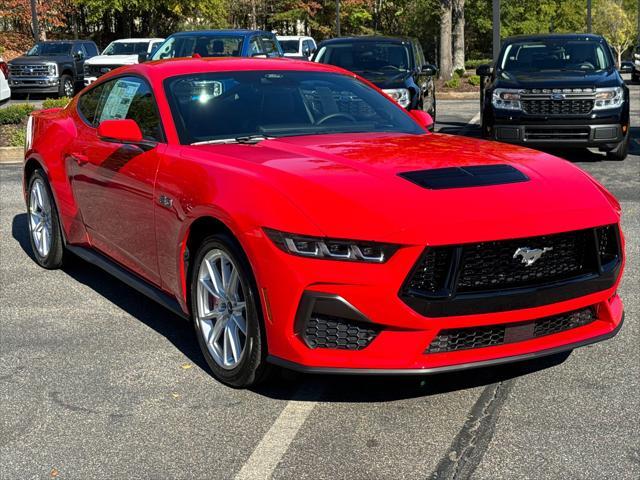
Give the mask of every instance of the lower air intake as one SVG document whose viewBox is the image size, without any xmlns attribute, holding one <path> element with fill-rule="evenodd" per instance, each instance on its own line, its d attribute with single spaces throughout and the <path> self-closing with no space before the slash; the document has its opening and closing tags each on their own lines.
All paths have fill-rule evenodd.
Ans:
<svg viewBox="0 0 640 480">
<path fill-rule="evenodd" d="M 528 340 L 565 331 L 592 323 L 596 318 L 595 311 L 590 307 L 533 321 L 508 324 L 443 330 L 432 341 L 425 353 L 438 353 L 472 349 L 494 346 Z"/>
<path fill-rule="evenodd" d="M 308 319 L 304 333 L 304 337 L 309 348 L 322 348 L 352 350 L 360 350 L 365 348 L 374 340 L 378 333 L 378 330 L 369 325 L 357 322 L 348 321 L 344 319 L 322 315 L 316 315 Z"/>
</svg>

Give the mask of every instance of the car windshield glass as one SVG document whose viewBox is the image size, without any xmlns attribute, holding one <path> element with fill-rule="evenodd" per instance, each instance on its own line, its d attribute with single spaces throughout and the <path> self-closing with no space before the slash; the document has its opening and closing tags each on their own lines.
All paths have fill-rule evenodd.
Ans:
<svg viewBox="0 0 640 480">
<path fill-rule="evenodd" d="M 38 43 L 28 51 L 27 56 L 41 56 L 64 55 L 70 55 L 71 51 L 72 45 L 71 43 Z"/>
<path fill-rule="evenodd" d="M 515 42 L 507 45 L 499 63 L 501 70 L 508 72 L 567 71 L 581 71 L 590 72 L 608 69 L 611 65 L 609 56 L 605 50 L 604 45 L 597 41 L 586 39 L 551 39 L 542 40 Z"/>
<path fill-rule="evenodd" d="M 201 35 L 188 35 L 184 36 L 178 36 L 169 38 L 157 49 L 152 58 L 154 60 L 178 57 L 189 57 L 197 54 L 203 57 L 236 57 L 241 55 L 242 49 L 243 38 L 239 36 Z"/>
<path fill-rule="evenodd" d="M 102 53 L 102 55 L 135 55 L 147 52 L 149 42 L 112 42 Z"/>
<path fill-rule="evenodd" d="M 407 45 L 399 43 L 372 41 L 359 41 L 355 42 L 342 42 L 323 46 L 319 51 L 316 61 L 322 63 L 335 65 L 360 74 L 375 73 L 391 73 L 399 71 L 407 71 L 411 69 L 411 59 L 410 50 Z"/>
<path fill-rule="evenodd" d="M 286 53 L 298 53 L 299 49 L 299 41 L 297 40 L 279 40 L 279 42 L 285 54 Z"/>
<path fill-rule="evenodd" d="M 352 77 L 334 73 L 291 71 L 246 71 L 184 75 L 165 80 L 165 88 L 181 143 L 187 144 L 234 140 L 244 137 L 279 137 L 336 133 L 365 132 L 400 132 L 410 134 L 420 134 L 425 132 L 406 114 L 403 109 L 375 90 Z"/>
</svg>

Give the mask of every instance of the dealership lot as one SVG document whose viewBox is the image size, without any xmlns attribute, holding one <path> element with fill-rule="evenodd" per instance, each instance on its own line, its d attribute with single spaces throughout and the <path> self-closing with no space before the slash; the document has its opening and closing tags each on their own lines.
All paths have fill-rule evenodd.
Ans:
<svg viewBox="0 0 640 480">
<path fill-rule="evenodd" d="M 640 86 L 632 87 L 633 137 L 630 157 L 624 162 L 610 162 L 596 152 L 559 152 L 601 180 L 623 204 L 628 261 L 621 292 L 626 305 L 626 324 L 615 339 L 578 350 L 568 358 L 463 374 L 402 378 L 305 376 L 287 375 L 253 391 L 227 389 L 209 375 L 189 325 L 96 268 L 79 261 L 62 271 L 43 271 L 30 259 L 19 166 L 0 166 L 0 267 L 2 274 L 0 300 L 0 459 L 0 478 L 214 478 L 355 478 L 359 479 L 434 478 L 638 478 L 640 474 L 640 333 L 638 327 L 640 308 L 638 259 L 640 238 Z M 442 132 L 477 136 L 477 100 L 438 102 L 438 129 Z"/>
</svg>

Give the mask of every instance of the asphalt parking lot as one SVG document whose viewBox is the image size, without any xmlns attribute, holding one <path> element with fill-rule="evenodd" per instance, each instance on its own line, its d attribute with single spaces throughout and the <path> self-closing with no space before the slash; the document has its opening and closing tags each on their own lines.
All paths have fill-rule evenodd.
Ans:
<svg viewBox="0 0 640 480">
<path fill-rule="evenodd" d="M 428 377 L 390 378 L 282 375 L 271 384 L 254 390 L 234 390 L 217 383 L 208 372 L 189 325 L 96 268 L 79 261 L 59 272 L 40 269 L 30 258 L 25 209 L 21 195 L 21 174 L 19 165 L 0 165 L 0 478 L 151 478 L 402 479 L 640 478 L 640 85 L 632 87 L 632 154 L 623 162 L 606 161 L 601 153 L 583 152 L 558 152 L 595 176 L 617 196 L 623 206 L 628 262 L 620 292 L 626 305 L 626 323 L 617 338 L 577 350 L 567 356 L 502 368 Z M 438 129 L 442 132 L 478 136 L 478 126 L 469 123 L 477 113 L 478 101 L 439 101 Z"/>
</svg>

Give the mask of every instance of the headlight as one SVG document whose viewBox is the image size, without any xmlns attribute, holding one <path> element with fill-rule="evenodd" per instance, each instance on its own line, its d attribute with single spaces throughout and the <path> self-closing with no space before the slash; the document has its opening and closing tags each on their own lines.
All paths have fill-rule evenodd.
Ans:
<svg viewBox="0 0 640 480">
<path fill-rule="evenodd" d="M 504 89 L 498 88 L 493 91 L 492 98 L 492 104 L 494 108 L 512 110 L 521 110 L 521 105 L 520 101 L 521 91 L 512 89 Z"/>
<path fill-rule="evenodd" d="M 31 114 L 28 118 L 28 119 L 26 127 L 25 138 L 24 151 L 25 153 L 31 149 L 33 132 L 33 117 Z"/>
<path fill-rule="evenodd" d="M 384 263 L 396 252 L 399 247 L 395 245 L 364 241 L 322 238 L 286 233 L 264 227 L 264 231 L 277 247 L 287 253 L 299 256 L 323 259 L 347 261 L 356 261 L 372 263 Z"/>
<path fill-rule="evenodd" d="M 620 87 L 611 87 L 607 88 L 596 88 L 595 102 L 593 110 L 603 110 L 616 108 L 622 105 L 624 101 L 624 90 Z"/>
<path fill-rule="evenodd" d="M 409 105 L 411 100 L 409 90 L 404 88 L 398 89 L 384 89 L 383 91 L 400 105 L 405 108 Z"/>
<path fill-rule="evenodd" d="M 53 63 L 49 63 L 47 64 L 48 70 L 48 74 L 51 76 L 57 76 L 57 64 Z"/>
</svg>

